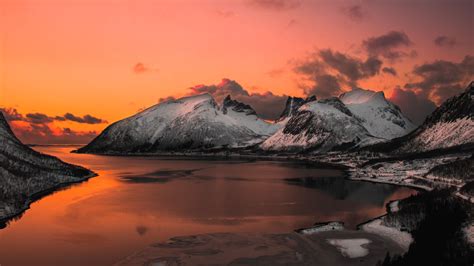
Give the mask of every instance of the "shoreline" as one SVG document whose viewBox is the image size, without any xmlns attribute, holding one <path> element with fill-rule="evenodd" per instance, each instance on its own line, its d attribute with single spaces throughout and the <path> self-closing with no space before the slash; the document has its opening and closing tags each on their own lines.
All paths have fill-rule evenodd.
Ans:
<svg viewBox="0 0 474 266">
<path fill-rule="evenodd" d="M 358 168 L 350 158 L 359 159 L 354 156 L 339 158 L 337 163 L 330 161 L 323 161 L 327 158 L 334 159 L 333 155 L 329 154 L 326 158 L 320 156 L 309 156 L 300 154 L 284 155 L 272 154 L 274 155 L 252 154 L 241 154 L 235 153 L 225 154 L 219 152 L 217 153 L 170 153 L 152 154 L 148 153 L 136 154 L 94 154 L 92 155 L 105 156 L 130 157 L 151 157 L 168 159 L 197 160 L 256 160 L 279 161 L 288 161 L 304 163 L 310 163 L 315 166 L 320 166 L 327 167 L 338 170 L 342 172 L 346 180 L 392 185 L 402 187 L 408 187 L 418 191 L 430 191 L 435 188 L 426 185 L 404 182 L 403 179 L 397 182 L 385 179 L 353 177 L 353 171 Z M 93 177 L 99 176 L 94 172 L 78 180 L 59 183 L 55 186 L 38 192 L 31 195 L 22 208 L 15 213 L 6 217 L 0 217 L 0 230 L 9 224 L 7 223 L 21 216 L 30 208 L 32 203 L 55 192 L 72 185 L 84 182 Z M 389 211 L 389 206 L 393 201 L 385 205 L 386 209 L 385 213 L 358 224 L 355 231 L 376 235 L 382 238 L 397 244 L 406 251 L 407 246 L 399 243 L 397 239 L 386 234 L 366 231 L 362 227 L 372 222 L 379 220 L 388 215 Z M 458 192 L 453 194 L 468 201 L 473 200 L 462 196 Z M 421 177 L 419 178 L 428 180 L 430 184 L 437 184 L 435 181 Z M 387 227 L 398 231 L 403 232 L 396 228 L 392 227 Z M 404 178 L 408 178 L 410 174 L 405 174 Z M 89 153 L 77 153 L 80 154 L 91 154 Z M 394 201 L 404 200 L 401 198 Z M 350 230 L 344 228 L 345 231 Z"/>
<path fill-rule="evenodd" d="M 52 187 L 39 191 L 29 196 L 28 198 L 21 208 L 16 211 L 12 214 L 2 217 L 0 215 L 0 230 L 1 230 L 7 227 L 9 222 L 13 221 L 18 218 L 20 218 L 25 212 L 31 208 L 31 204 L 45 197 L 53 194 L 64 189 L 80 183 L 85 182 L 94 177 L 96 177 L 99 175 L 96 173 L 91 171 L 91 173 L 75 181 L 71 181 L 61 182 L 57 184 Z"/>
</svg>

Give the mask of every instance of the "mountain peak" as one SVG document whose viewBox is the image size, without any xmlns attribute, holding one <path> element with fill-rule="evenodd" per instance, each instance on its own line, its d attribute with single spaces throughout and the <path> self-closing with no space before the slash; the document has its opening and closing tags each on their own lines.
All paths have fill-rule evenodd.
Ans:
<svg viewBox="0 0 474 266">
<path fill-rule="evenodd" d="M 295 114 L 298 109 L 303 105 L 307 103 L 312 102 L 317 100 L 316 96 L 313 95 L 306 98 L 294 97 L 289 96 L 287 99 L 285 107 L 282 113 L 277 121 L 281 121 L 285 119 L 286 118 L 290 117 Z"/>
<path fill-rule="evenodd" d="M 224 114 L 227 114 L 228 108 L 229 108 L 237 112 L 245 113 L 247 115 L 257 115 L 257 114 L 253 108 L 249 105 L 240 102 L 236 100 L 232 100 L 231 96 L 227 95 L 224 100 L 222 105 L 222 109 Z"/>
<path fill-rule="evenodd" d="M 387 101 L 386 99 L 383 91 L 377 91 L 367 90 L 360 88 L 353 88 L 352 90 L 344 93 L 339 96 L 339 97 L 343 103 L 348 104 L 360 104 L 369 102 L 374 101 Z"/>
</svg>

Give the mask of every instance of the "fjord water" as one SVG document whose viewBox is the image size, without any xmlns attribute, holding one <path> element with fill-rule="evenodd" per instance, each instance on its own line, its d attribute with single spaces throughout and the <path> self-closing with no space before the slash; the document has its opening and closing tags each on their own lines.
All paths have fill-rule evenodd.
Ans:
<svg viewBox="0 0 474 266">
<path fill-rule="evenodd" d="M 77 147 L 65 146 L 35 147 L 38 151 L 56 156 L 67 162 L 84 166 L 96 172 L 99 176 L 53 193 L 32 204 L 30 209 L 20 218 L 12 222 L 4 229 L 0 229 L 0 265 L 109 265 L 155 242 L 164 241 L 174 236 L 220 232 L 289 232 L 295 229 L 309 226 L 318 221 L 344 221 L 348 227 L 354 228 L 357 224 L 384 213 L 387 201 L 410 196 L 415 190 L 387 185 L 345 180 L 342 171 L 304 163 L 283 161 L 239 160 L 215 160 L 151 157 L 125 157 L 103 156 L 69 153 Z"/>
</svg>

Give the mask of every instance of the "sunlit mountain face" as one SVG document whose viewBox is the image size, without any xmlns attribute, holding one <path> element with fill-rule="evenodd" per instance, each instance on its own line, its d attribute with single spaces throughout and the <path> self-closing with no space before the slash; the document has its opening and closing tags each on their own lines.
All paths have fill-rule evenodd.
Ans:
<svg viewBox="0 0 474 266">
<path fill-rule="evenodd" d="M 320 99 L 337 96 L 356 87 L 383 92 L 417 125 L 444 100 L 461 92 L 472 77 L 473 46 L 470 29 L 472 0 L 443 1 L 370 1 L 356 2 L 319 0 L 315 1 L 296 0 L 176 1 L 72 1 L 5 0 L 0 3 L 2 48 L 0 70 L 0 103 L 19 138 L 26 143 L 88 143 L 109 124 L 167 99 L 209 92 L 219 103 L 229 94 L 234 99 L 251 106 L 263 120 L 276 120 L 283 110 L 287 96 L 307 97 L 315 95 Z M 218 82 L 225 77 L 238 83 Z"/>
</svg>

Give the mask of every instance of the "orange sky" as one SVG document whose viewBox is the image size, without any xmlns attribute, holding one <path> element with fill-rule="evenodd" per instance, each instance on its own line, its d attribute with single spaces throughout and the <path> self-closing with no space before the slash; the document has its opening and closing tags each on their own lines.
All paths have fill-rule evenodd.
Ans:
<svg viewBox="0 0 474 266">
<path fill-rule="evenodd" d="M 112 122 L 135 113 L 138 109 L 155 104 L 161 97 L 186 95 L 189 87 L 198 84 L 215 84 L 225 77 L 234 79 L 251 92 L 270 91 L 278 95 L 287 94 L 303 96 L 305 92 L 301 89 L 302 77 L 293 71 L 294 64 L 315 50 L 329 48 L 363 59 L 367 57 L 361 43 L 370 37 L 379 36 L 391 31 L 401 31 L 408 35 L 413 44 L 408 49 L 417 51 L 417 56 L 383 64 L 397 69 L 398 76 L 380 75 L 359 81 L 358 86 L 385 91 L 388 96 L 396 85 L 402 86 L 416 78 L 410 74 L 414 66 L 440 59 L 459 63 L 466 55 L 473 55 L 473 2 L 468 0 L 414 0 L 360 0 L 356 1 L 302 0 L 232 0 L 228 1 L 188 0 L 171 1 L 131 0 L 0 0 L 0 106 L 17 108 L 20 113 L 40 112 L 54 117 L 69 112 L 79 116 L 89 114 Z M 108 123 L 90 124 L 70 122 L 54 122 L 51 127 L 58 130 L 65 127 L 78 131 L 101 131 Z M 432 41 L 439 36 L 448 36 L 456 40 L 456 44 L 440 47 Z M 144 64 L 139 73 L 132 68 L 139 63 Z M 349 13 L 350 7 L 359 6 L 359 12 Z"/>
</svg>

